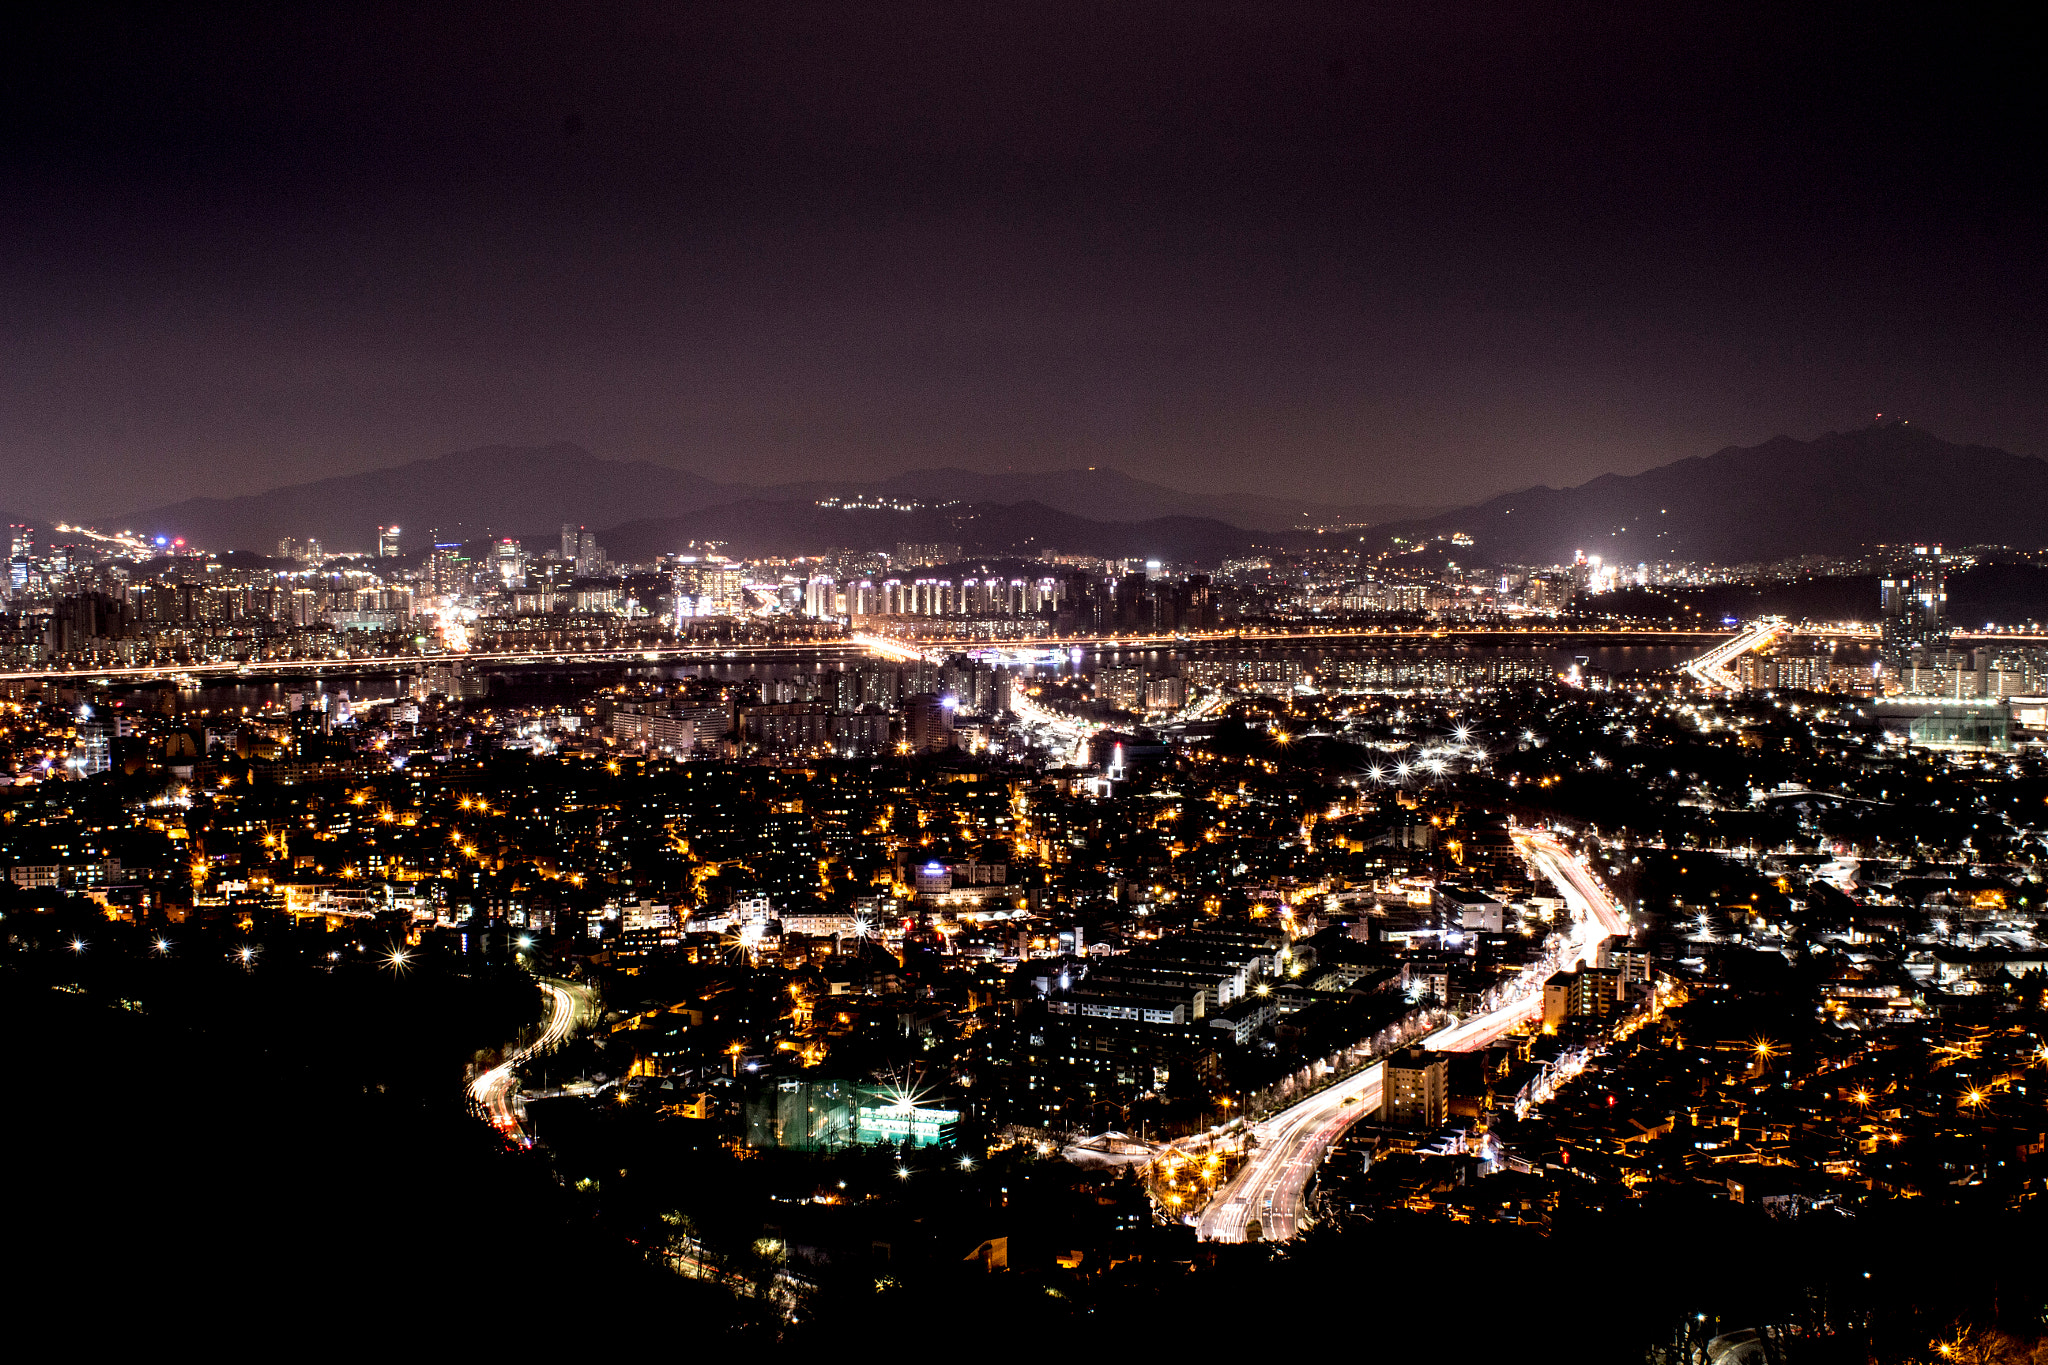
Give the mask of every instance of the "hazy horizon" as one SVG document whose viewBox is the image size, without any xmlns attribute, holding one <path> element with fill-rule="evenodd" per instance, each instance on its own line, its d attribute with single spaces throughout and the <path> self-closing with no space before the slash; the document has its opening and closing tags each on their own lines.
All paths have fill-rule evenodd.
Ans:
<svg viewBox="0 0 2048 1365">
<path fill-rule="evenodd" d="M 0 141 L 0 461 L 10 506 L 83 515 L 248 492 L 490 444 L 570 440 L 609 458 L 657 460 L 728 482 L 863 477 L 930 465 L 1037 469 L 1105 464 L 1160 483 L 1333 502 L 1457 503 L 1538 482 L 1560 487 L 1785 434 L 1806 438 L 1898 411 L 1956 441 L 2048 450 L 2039 167 L 2025 135 L 2040 88 L 1999 21 L 1864 15 L 1853 26 L 1764 6 L 1685 16 L 1483 5 L 1464 10 L 1130 5 L 983 11 L 903 4 L 843 12 L 623 5 L 596 15 L 485 7 L 30 13 L 10 19 Z"/>
</svg>

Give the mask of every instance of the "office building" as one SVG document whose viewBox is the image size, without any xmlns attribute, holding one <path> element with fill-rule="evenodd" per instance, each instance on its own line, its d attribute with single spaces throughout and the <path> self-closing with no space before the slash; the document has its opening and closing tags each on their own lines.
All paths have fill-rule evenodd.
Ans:
<svg viewBox="0 0 2048 1365">
<path fill-rule="evenodd" d="M 378 527 L 378 558 L 394 558 L 400 555 L 400 528 L 395 525 Z"/>
<path fill-rule="evenodd" d="M 924 693 L 906 698 L 904 705 L 905 736 L 913 752 L 926 753 L 950 747 L 953 716 L 953 710 L 936 694 Z"/>
<path fill-rule="evenodd" d="M 492 556 L 493 566 L 502 585 L 509 588 L 523 581 L 525 575 L 524 554 L 519 542 L 515 538 L 500 539 L 493 547 Z"/>
</svg>

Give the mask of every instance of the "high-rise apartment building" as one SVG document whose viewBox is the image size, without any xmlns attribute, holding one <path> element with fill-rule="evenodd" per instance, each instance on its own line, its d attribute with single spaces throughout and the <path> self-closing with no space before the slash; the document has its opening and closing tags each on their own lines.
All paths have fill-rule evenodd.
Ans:
<svg viewBox="0 0 2048 1365">
<path fill-rule="evenodd" d="M 806 585 L 805 600 L 805 614 L 815 619 L 828 619 L 837 616 L 836 603 L 838 588 L 836 581 L 830 575 L 819 575 L 811 577 Z"/>
<path fill-rule="evenodd" d="M 572 524 L 562 523 L 560 530 L 560 555 L 563 560 L 572 562 L 577 559 L 580 528 Z"/>
<path fill-rule="evenodd" d="M 1143 670 L 1133 667 L 1106 667 L 1099 669 L 1095 681 L 1096 699 L 1123 711 L 1136 712 L 1143 709 L 1145 697 L 1145 675 Z"/>
<path fill-rule="evenodd" d="M 1145 705 L 1148 712 L 1178 711 L 1186 704 L 1186 693 L 1185 680 L 1177 676 L 1148 678 L 1145 690 Z"/>
<path fill-rule="evenodd" d="M 1622 972 L 1615 967 L 1582 967 L 1570 971 L 1556 972 L 1546 980 L 1544 990 L 1544 1022 L 1546 1029 L 1555 1030 L 1572 1018 L 1604 1017 L 1616 1009 L 1621 996 Z"/>
<path fill-rule="evenodd" d="M 574 549 L 575 575 L 580 578 L 592 578 L 602 576 L 604 569 L 604 555 L 593 532 L 578 531 Z"/>
<path fill-rule="evenodd" d="M 900 543 L 893 558 L 897 567 L 919 567 L 954 563 L 960 559 L 963 548 L 957 543 Z"/>
<path fill-rule="evenodd" d="M 1448 1117 L 1448 1063 L 1445 1055 L 1419 1047 L 1410 1047 L 1389 1058 L 1384 1065 L 1382 1092 L 1381 1122 L 1386 1125 L 1428 1131 L 1440 1127 Z"/>
<path fill-rule="evenodd" d="M 904 704 L 905 737 L 913 752 L 926 753 L 949 747 L 952 741 L 952 712 L 936 694 L 926 693 L 907 697 Z"/>
</svg>

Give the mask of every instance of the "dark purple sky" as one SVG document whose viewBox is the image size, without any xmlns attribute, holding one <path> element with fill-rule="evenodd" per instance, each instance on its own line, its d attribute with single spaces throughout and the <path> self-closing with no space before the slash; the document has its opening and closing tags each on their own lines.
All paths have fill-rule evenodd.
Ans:
<svg viewBox="0 0 2048 1365">
<path fill-rule="evenodd" d="M 935 462 L 1025 468 L 1104 463 L 1165 482 L 1346 500 L 1462 501 L 1529 482 L 1562 483 L 1898 412 L 1944 436 L 2048 454 L 2039 40 L 1926 7 L 1056 4 L 747 4 L 223 7 L 170 17 L 66 5 L 0 34 L 0 509 L 76 516 L 253 489 L 495 442 L 579 441 L 601 455 L 654 458 L 729 479 L 878 474 Z"/>
</svg>

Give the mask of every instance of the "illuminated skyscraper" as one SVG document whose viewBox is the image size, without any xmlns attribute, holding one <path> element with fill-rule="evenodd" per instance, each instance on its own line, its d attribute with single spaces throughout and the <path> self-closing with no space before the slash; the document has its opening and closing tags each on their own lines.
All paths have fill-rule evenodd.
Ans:
<svg viewBox="0 0 2048 1365">
<path fill-rule="evenodd" d="M 1916 545 L 1881 582 L 1881 642 L 1885 667 L 1896 677 L 1910 666 L 1913 654 L 1942 650 L 1947 644 L 1949 631 L 1946 604 L 1946 559 L 1941 546 Z"/>
<path fill-rule="evenodd" d="M 378 557 L 383 558 L 397 557 L 400 553 L 400 528 L 395 525 L 378 527 Z"/>
<path fill-rule="evenodd" d="M 5 568 L 5 586 L 11 590 L 18 591 L 26 587 L 31 572 L 34 547 L 34 534 L 32 528 L 25 524 L 14 524 L 9 526 L 9 543 L 8 561 Z"/>
<path fill-rule="evenodd" d="M 523 580 L 525 575 L 524 556 L 520 543 L 515 539 L 503 538 L 494 545 L 492 554 L 493 566 L 501 583 L 509 587 Z"/>
</svg>

